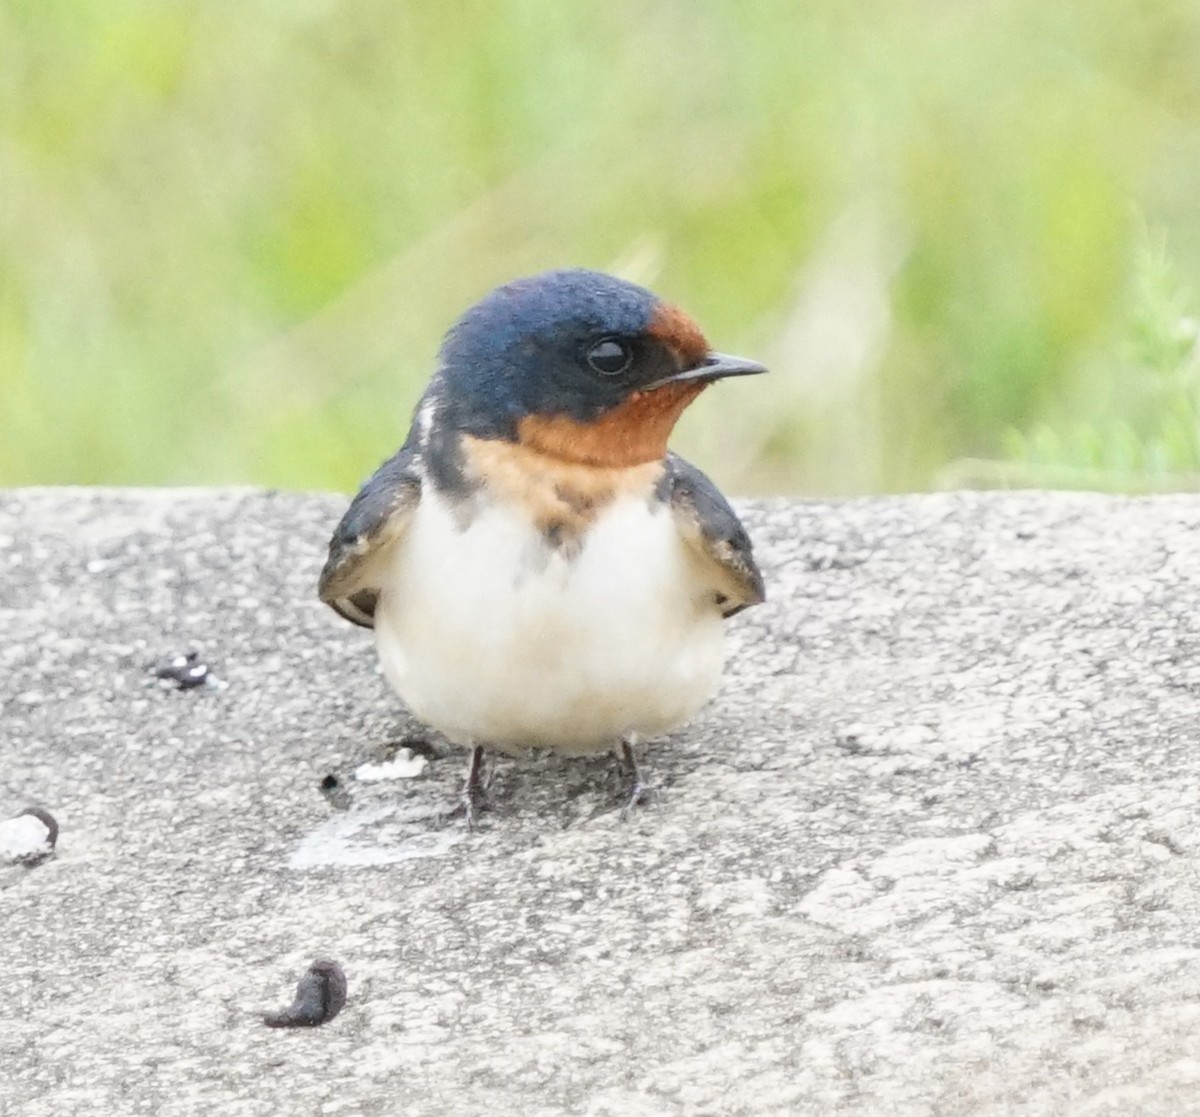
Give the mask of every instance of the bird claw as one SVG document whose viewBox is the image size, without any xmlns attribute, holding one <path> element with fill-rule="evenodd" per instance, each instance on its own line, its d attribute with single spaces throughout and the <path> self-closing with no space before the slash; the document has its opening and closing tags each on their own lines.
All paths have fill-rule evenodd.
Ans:
<svg viewBox="0 0 1200 1117">
<path fill-rule="evenodd" d="M 627 800 L 621 810 L 621 821 L 628 821 L 639 806 L 648 806 L 657 802 L 660 796 L 660 785 L 643 782 L 637 778 L 632 786 Z"/>
<path fill-rule="evenodd" d="M 467 831 L 474 832 L 482 829 L 480 815 L 493 809 L 493 805 L 481 788 L 474 792 L 464 787 L 459 796 L 458 801 L 443 814 L 443 820 L 447 823 L 460 819 L 464 819 Z"/>
</svg>

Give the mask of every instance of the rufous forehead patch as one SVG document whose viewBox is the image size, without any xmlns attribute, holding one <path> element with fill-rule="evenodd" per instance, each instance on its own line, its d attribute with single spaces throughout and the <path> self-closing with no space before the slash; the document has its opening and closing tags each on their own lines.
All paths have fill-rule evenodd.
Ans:
<svg viewBox="0 0 1200 1117">
<path fill-rule="evenodd" d="M 692 367 L 700 363 L 707 355 L 710 347 L 704 335 L 692 317 L 675 304 L 661 302 L 654 312 L 647 332 L 669 346 L 678 354 L 684 367 Z"/>
</svg>

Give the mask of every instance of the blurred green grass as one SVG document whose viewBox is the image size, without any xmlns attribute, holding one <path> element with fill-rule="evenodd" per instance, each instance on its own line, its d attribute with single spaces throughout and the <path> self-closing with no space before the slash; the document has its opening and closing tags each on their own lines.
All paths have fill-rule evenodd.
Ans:
<svg viewBox="0 0 1200 1117">
<path fill-rule="evenodd" d="M 1194 487 L 1200 468 L 1196 278 L 1200 271 L 1200 6 L 1192 0 L 935 0 L 785 3 L 780 0 L 586 4 L 551 0 L 433 5 L 410 0 L 249 0 L 237 5 L 136 0 L 6 0 L 0 7 L 0 483 L 253 483 L 350 489 L 398 444 L 445 327 L 493 283 L 541 268 L 579 264 L 620 271 L 691 309 L 717 346 L 768 360 L 773 377 L 711 390 L 684 418 L 676 444 L 737 492 L 859 493 L 958 484 L 1036 484 L 1120 488 Z"/>
</svg>

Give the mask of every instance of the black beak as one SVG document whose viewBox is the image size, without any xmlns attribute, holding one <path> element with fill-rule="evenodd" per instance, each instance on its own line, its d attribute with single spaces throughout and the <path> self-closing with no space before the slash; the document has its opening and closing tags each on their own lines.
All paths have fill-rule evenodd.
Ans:
<svg viewBox="0 0 1200 1117">
<path fill-rule="evenodd" d="M 644 390 L 654 389 L 669 383 L 692 382 L 706 383 L 730 377 L 754 375 L 766 373 L 768 369 L 760 363 L 744 358 L 714 352 L 710 352 L 701 364 L 651 383 Z"/>
</svg>

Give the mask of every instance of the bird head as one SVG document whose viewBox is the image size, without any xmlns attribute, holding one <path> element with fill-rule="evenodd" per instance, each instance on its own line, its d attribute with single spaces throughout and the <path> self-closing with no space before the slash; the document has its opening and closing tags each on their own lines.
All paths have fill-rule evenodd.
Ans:
<svg viewBox="0 0 1200 1117">
<path fill-rule="evenodd" d="M 698 326 L 686 313 L 638 285 L 594 271 L 566 270 L 545 273 L 502 285 L 468 310 L 449 332 L 441 350 L 441 368 L 430 390 L 439 425 L 481 438 L 502 438 L 566 461 L 609 467 L 632 466 L 663 458 L 674 422 L 703 389 L 718 379 L 766 372 L 754 361 L 713 352 Z"/>
</svg>

